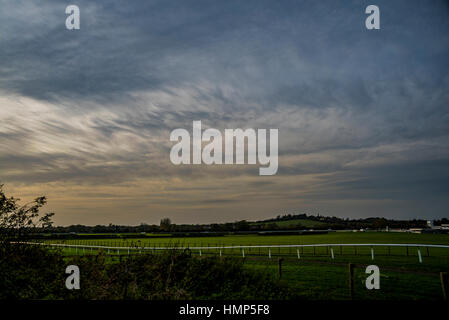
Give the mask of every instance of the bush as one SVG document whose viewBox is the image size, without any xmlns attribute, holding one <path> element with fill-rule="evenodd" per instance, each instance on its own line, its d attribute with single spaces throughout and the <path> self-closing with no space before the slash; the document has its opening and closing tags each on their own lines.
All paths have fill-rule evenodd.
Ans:
<svg viewBox="0 0 449 320">
<path fill-rule="evenodd" d="M 282 286 L 272 277 L 264 273 L 245 268 L 241 259 L 210 257 L 206 258 L 194 257 L 187 252 L 173 251 L 156 254 L 145 254 L 134 256 L 123 256 L 122 261 L 112 261 L 112 257 L 102 254 L 96 255 L 74 256 L 65 259 L 59 251 L 53 251 L 37 246 L 16 245 L 7 253 L 4 249 L 0 254 L 1 265 L 0 272 L 0 298 L 5 299 L 122 299 L 145 300 L 222 299 L 285 299 L 292 296 L 288 289 Z M 66 290 L 65 285 L 65 267 L 71 263 L 80 267 L 80 290 Z"/>
<path fill-rule="evenodd" d="M 4 243 L 0 248 L 0 299 L 51 299 L 63 296 L 65 288 L 65 264 L 61 256 L 46 249 L 38 246 L 13 244 L 5 245 Z"/>
</svg>

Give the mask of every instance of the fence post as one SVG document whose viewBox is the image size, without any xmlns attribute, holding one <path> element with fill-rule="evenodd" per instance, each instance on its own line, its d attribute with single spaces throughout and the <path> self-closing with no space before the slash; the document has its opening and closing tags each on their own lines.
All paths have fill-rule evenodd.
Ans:
<svg viewBox="0 0 449 320">
<path fill-rule="evenodd" d="M 354 296 L 354 286 L 353 279 L 354 269 L 354 265 L 351 263 L 350 262 L 348 266 L 349 274 L 349 283 L 350 295 L 350 299 L 352 300 Z"/>
<path fill-rule="evenodd" d="M 297 250 L 297 256 L 299 260 L 300 258 L 299 247 Z"/>
<path fill-rule="evenodd" d="M 283 258 L 279 258 L 278 263 L 278 269 L 279 279 L 283 278 L 282 277 L 282 261 L 284 260 Z"/>
<path fill-rule="evenodd" d="M 447 301 L 448 296 L 447 289 L 448 276 L 447 272 L 440 272 L 440 279 L 443 293 L 443 297 L 444 301 Z"/>
<path fill-rule="evenodd" d="M 427 255 L 429 258 L 429 247 L 426 247 L 427 251 Z"/>
<path fill-rule="evenodd" d="M 409 253 L 408 246 L 406 246 L 406 255 L 409 256 Z"/>
<path fill-rule="evenodd" d="M 271 258 L 271 249 L 269 247 L 269 253 L 268 251 L 269 255 L 270 260 Z"/>
<path fill-rule="evenodd" d="M 332 246 L 330 249 L 331 252 L 331 256 L 333 260 L 334 258 L 334 252 Z"/>
<path fill-rule="evenodd" d="M 374 250 L 372 246 L 371 248 L 371 257 L 373 261 L 374 259 Z"/>
<path fill-rule="evenodd" d="M 422 263 L 422 257 L 421 252 L 419 247 L 418 250 L 418 254 L 419 262 Z"/>
<path fill-rule="evenodd" d="M 315 256 L 316 253 L 315 246 L 313 246 L 313 255 Z"/>
</svg>

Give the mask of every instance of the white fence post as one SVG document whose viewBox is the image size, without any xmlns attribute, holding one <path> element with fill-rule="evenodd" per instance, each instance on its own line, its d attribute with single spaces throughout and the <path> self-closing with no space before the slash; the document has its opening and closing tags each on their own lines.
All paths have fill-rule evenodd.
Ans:
<svg viewBox="0 0 449 320">
<path fill-rule="evenodd" d="M 419 262 L 422 263 L 422 257 L 421 253 L 420 248 L 418 248 L 418 252 Z"/>
<path fill-rule="evenodd" d="M 245 258 L 245 253 L 243 248 L 242 251 L 242 257 Z"/>
<path fill-rule="evenodd" d="M 374 250 L 372 246 L 371 248 L 371 257 L 373 261 L 374 259 Z"/>
<path fill-rule="evenodd" d="M 330 249 L 331 252 L 331 256 L 333 260 L 334 258 L 334 252 L 332 246 Z"/>
<path fill-rule="evenodd" d="M 271 249 L 269 247 L 269 257 L 271 260 Z"/>
<path fill-rule="evenodd" d="M 299 247 L 298 249 L 297 247 L 297 256 L 299 260 L 300 258 Z"/>
</svg>

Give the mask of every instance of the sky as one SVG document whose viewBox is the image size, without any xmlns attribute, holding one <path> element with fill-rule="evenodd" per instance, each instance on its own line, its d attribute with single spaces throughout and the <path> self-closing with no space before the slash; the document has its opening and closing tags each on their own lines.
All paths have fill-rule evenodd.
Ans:
<svg viewBox="0 0 449 320">
<path fill-rule="evenodd" d="M 0 180 L 6 192 L 25 201 L 41 195 L 48 197 L 47 211 L 55 211 L 55 225 L 86 224 L 158 224 L 161 218 L 168 217 L 175 223 L 205 223 L 263 219 L 289 213 L 303 213 L 355 218 L 378 216 L 401 219 L 449 217 L 449 1 L 349 0 L 242 1 L 192 0 L 117 1 L 0 0 Z M 170 162 L 170 132 L 178 127 L 191 131 L 194 120 L 202 121 L 203 128 L 259 128 L 279 130 L 279 169 L 275 176 L 259 176 L 259 165 L 175 165 Z M 80 8 L 80 30 L 67 30 L 65 8 L 73 3 Z M 380 8 L 380 30 L 367 30 L 365 8 L 372 3 Z"/>
</svg>

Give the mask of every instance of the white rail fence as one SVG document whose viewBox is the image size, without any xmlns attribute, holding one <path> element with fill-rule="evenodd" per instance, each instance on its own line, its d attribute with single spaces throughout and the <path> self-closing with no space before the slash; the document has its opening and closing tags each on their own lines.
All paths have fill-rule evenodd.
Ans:
<svg viewBox="0 0 449 320">
<path fill-rule="evenodd" d="M 254 249 L 268 249 L 265 253 L 271 260 L 272 256 L 272 249 L 291 248 L 296 248 L 296 255 L 299 260 L 301 257 L 299 249 L 302 248 L 314 248 L 314 255 L 315 253 L 315 248 L 325 247 L 329 249 L 331 258 L 335 260 L 335 255 L 334 248 L 337 247 L 341 248 L 346 247 L 370 247 L 371 260 L 375 259 L 374 247 L 403 247 L 407 248 L 407 255 L 409 255 L 408 248 L 416 248 L 419 262 L 423 262 L 421 249 L 426 249 L 428 255 L 428 248 L 436 248 L 449 249 L 449 245 L 415 244 L 358 244 L 350 244 L 346 243 L 342 244 L 316 244 L 294 245 L 254 245 L 210 246 L 175 246 L 177 245 L 161 247 L 133 246 L 110 246 L 96 245 L 74 244 L 46 243 L 44 242 L 19 242 L 25 244 L 41 245 L 45 246 L 56 247 L 81 249 L 84 253 L 86 249 L 91 251 L 96 250 L 104 250 L 110 253 L 118 252 L 117 254 L 123 253 L 124 250 L 127 254 L 139 252 L 137 253 L 159 250 L 185 250 L 198 251 L 198 253 L 201 257 L 203 250 L 218 250 L 221 257 L 224 250 L 234 250 L 239 249 L 243 258 L 245 258 L 245 249 L 249 250 Z"/>
</svg>

